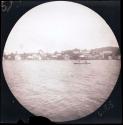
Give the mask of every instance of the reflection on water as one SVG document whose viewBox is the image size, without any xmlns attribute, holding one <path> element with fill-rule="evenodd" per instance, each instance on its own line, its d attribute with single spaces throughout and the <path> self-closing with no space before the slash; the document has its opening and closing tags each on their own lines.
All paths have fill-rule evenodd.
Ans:
<svg viewBox="0 0 123 125">
<path fill-rule="evenodd" d="M 41 61 L 8 61 L 4 60 L 3 66 L 5 77 L 11 90 L 20 103 L 24 105 L 27 109 L 36 115 L 42 115 L 47 117 L 51 119 L 51 120 L 60 121 L 70 120 L 83 117 L 96 110 L 107 98 L 110 94 L 115 84 L 119 74 L 120 66 L 120 60 L 97 60 L 89 61 L 92 63 L 87 65 L 85 64 L 80 64 L 76 65 L 71 61 L 57 61 L 53 60 L 45 61 L 47 60 Z"/>
</svg>

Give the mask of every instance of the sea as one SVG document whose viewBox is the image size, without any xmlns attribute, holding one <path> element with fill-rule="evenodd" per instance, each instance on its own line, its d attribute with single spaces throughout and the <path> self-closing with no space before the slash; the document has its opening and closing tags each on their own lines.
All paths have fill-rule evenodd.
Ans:
<svg viewBox="0 0 123 125">
<path fill-rule="evenodd" d="M 91 64 L 74 64 L 75 60 L 3 60 L 3 69 L 5 78 L 10 89 L 13 94 L 22 105 L 29 111 L 35 115 L 39 116 L 43 116 L 49 118 L 50 120 L 59 122 L 63 121 L 67 121 L 84 117 L 92 113 L 98 109 L 108 98 L 113 90 L 113 89 L 116 84 L 120 71 L 121 63 L 120 65 L 120 60 L 91 60 L 87 61 Z"/>
</svg>

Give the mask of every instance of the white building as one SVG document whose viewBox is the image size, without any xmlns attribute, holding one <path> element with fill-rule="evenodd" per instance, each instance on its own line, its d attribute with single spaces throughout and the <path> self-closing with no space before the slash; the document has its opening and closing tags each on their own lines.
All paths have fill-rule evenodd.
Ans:
<svg viewBox="0 0 123 125">
<path fill-rule="evenodd" d="M 99 54 L 103 57 L 101 58 L 105 58 L 106 55 L 108 59 L 109 59 L 113 58 L 111 57 L 112 53 L 112 51 L 107 51 L 109 50 L 105 51 L 104 51 Z"/>
<path fill-rule="evenodd" d="M 19 55 L 15 55 L 15 60 L 21 60 L 21 56 Z"/>
<path fill-rule="evenodd" d="M 65 60 L 69 60 L 70 58 L 71 57 L 67 54 L 66 54 L 63 56 Z"/>
</svg>

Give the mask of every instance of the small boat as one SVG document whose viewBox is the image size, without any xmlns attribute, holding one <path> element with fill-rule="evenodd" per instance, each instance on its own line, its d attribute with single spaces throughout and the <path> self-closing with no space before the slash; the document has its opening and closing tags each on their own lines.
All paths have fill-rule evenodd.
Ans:
<svg viewBox="0 0 123 125">
<path fill-rule="evenodd" d="M 84 63 L 79 63 L 75 62 L 74 64 L 89 64 L 91 63 L 86 63 L 82 62 Z"/>
<path fill-rule="evenodd" d="M 78 62 L 74 62 L 74 64 L 91 64 L 89 61 L 88 63 L 86 59 L 84 62 L 82 62 L 79 60 Z"/>
</svg>

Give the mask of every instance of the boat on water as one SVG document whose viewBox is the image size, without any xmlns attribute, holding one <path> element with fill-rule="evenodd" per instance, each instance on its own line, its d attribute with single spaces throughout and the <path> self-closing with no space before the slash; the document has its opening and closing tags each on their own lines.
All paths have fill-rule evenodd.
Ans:
<svg viewBox="0 0 123 125">
<path fill-rule="evenodd" d="M 73 64 L 91 64 L 89 63 L 76 63 L 76 62 Z"/>
<path fill-rule="evenodd" d="M 86 60 L 82 61 L 78 60 L 80 61 L 74 62 L 74 64 L 89 64 L 91 63 Z"/>
</svg>

